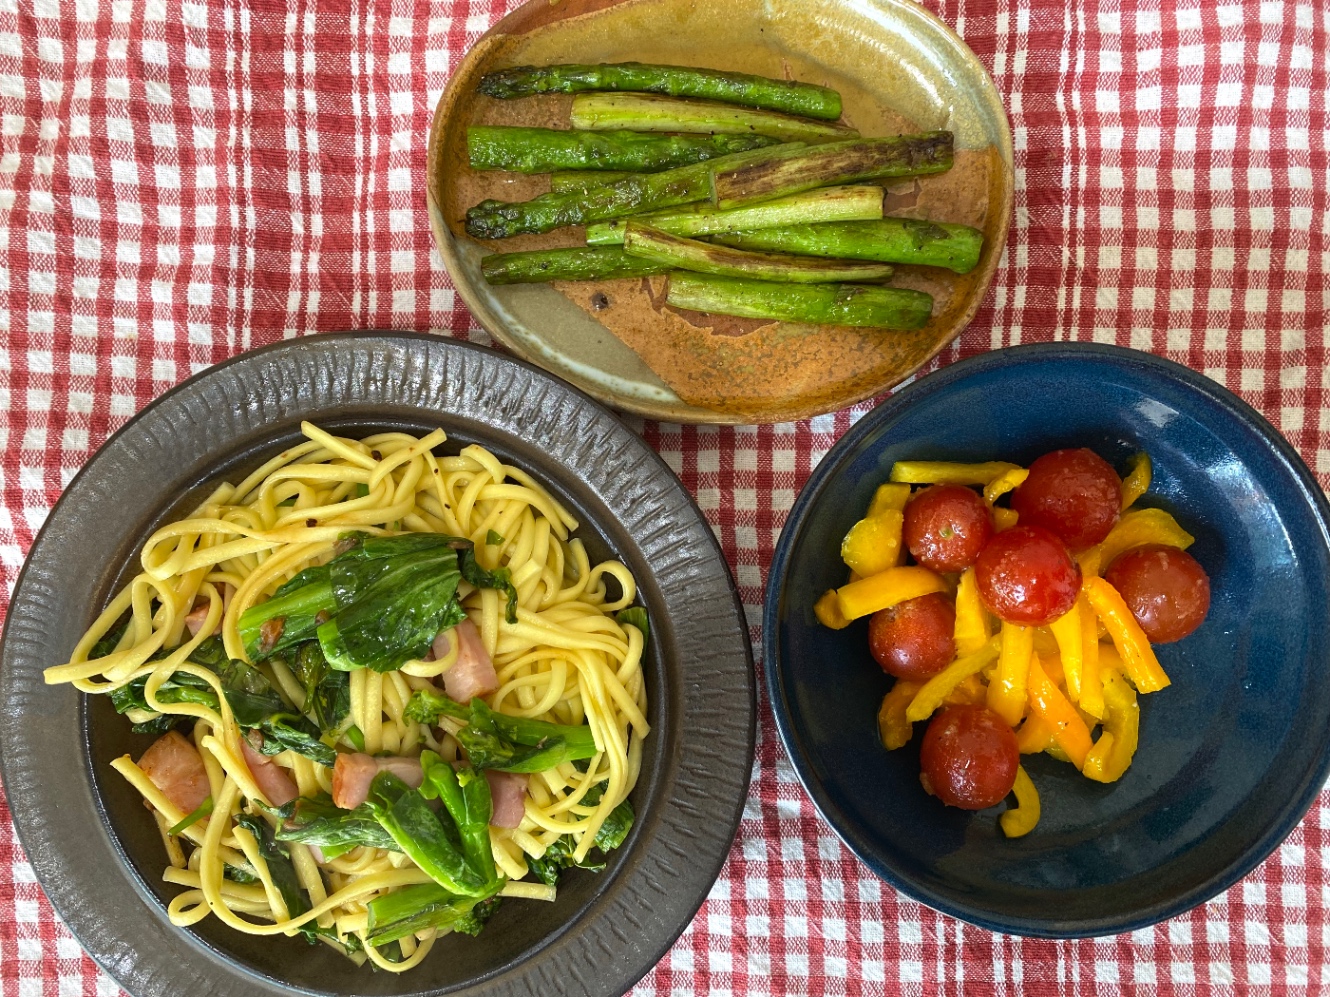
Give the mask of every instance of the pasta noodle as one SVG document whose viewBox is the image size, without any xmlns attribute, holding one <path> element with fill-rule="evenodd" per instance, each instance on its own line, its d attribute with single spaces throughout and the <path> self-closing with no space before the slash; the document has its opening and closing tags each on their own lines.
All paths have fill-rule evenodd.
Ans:
<svg viewBox="0 0 1330 997">
<path fill-rule="evenodd" d="M 311 722 L 308 688 L 289 656 L 250 657 L 240 620 L 305 568 L 325 564 L 342 549 L 349 534 L 378 538 L 425 532 L 470 540 L 479 569 L 508 573 L 517 601 L 510 616 L 501 590 L 460 582 L 456 595 L 492 662 L 498 686 L 481 700 L 497 715 L 589 729 L 595 753 L 531 773 L 519 827 L 489 827 L 494 866 L 507 881 L 497 895 L 553 901 L 556 889 L 547 882 L 519 881 L 565 835 L 562 853 L 580 865 L 637 782 L 648 724 L 644 668 L 645 626 L 617 619 L 637 598 L 633 575 L 617 561 L 592 565 L 571 514 L 533 478 L 476 444 L 446 457 L 435 452 L 447 439 L 442 429 L 420 436 L 388 431 L 355 441 L 303 423 L 304 441 L 269 460 L 237 485 L 221 484 L 185 518 L 157 529 L 141 550 L 141 568 L 87 631 L 67 661 L 46 670 L 47 683 L 71 683 L 84 693 L 120 695 L 141 688 L 141 699 L 124 712 L 131 721 L 159 731 L 178 723 L 201 760 L 211 812 L 186 814 L 153 772 L 126 756 L 111 763 L 143 796 L 161 830 L 166 856 L 163 881 L 185 888 L 168 906 L 171 922 L 184 928 L 212 915 L 237 931 L 258 935 L 312 934 L 362 964 L 400 973 L 420 963 L 447 926 L 429 926 L 384 945 L 370 944 L 372 901 L 436 881 L 403 851 L 360 845 L 332 856 L 290 839 L 274 855 L 269 835 L 284 819 L 272 806 L 269 764 L 285 776 L 303 801 L 335 792 L 334 770 L 292 747 L 256 762 L 254 725 L 231 700 L 227 679 L 198 657 L 217 633 L 226 659 L 249 662 L 298 723 Z M 322 730 L 322 744 L 337 751 L 415 757 L 428 748 L 449 763 L 467 756 L 457 737 L 467 721 L 446 714 L 429 724 L 412 717 L 414 698 L 440 691 L 464 640 L 440 638 L 442 654 L 416 656 L 395 670 L 352 669 L 347 680 L 349 711 L 336 729 Z"/>
</svg>

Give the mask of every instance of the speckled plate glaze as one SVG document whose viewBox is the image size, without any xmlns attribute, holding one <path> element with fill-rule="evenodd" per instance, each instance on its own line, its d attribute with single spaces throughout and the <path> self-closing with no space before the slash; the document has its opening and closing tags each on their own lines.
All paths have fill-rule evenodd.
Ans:
<svg viewBox="0 0 1330 997">
<path fill-rule="evenodd" d="M 800 778 L 824 817 L 854 852 L 888 882 L 934 908 L 994 930 L 1046 937 L 1107 935 L 1144 927 L 1187 910 L 1234 884 L 1271 853 L 1309 809 L 1330 769 L 1330 505 L 1296 452 L 1260 414 L 1205 376 L 1148 354 L 1107 346 L 1066 343 L 1013 348 L 963 361 L 910 385 L 860 421 L 824 458 L 796 503 L 778 545 L 768 584 L 764 622 L 764 666 L 778 728 Z M 997 827 L 998 808 L 974 814 L 942 806 L 919 786 L 919 724 L 910 747 L 887 753 L 878 741 L 874 714 L 890 683 L 868 654 L 865 620 L 836 632 L 815 623 L 814 599 L 846 578 L 839 542 L 897 459 L 1010 460 L 1026 463 L 1048 450 L 1085 445 L 1118 464 L 1143 447 L 1154 460 L 1154 482 L 1141 504 L 1169 509 L 1196 539 L 1192 552 L 1210 574 L 1213 597 L 1208 619 L 1192 637 L 1156 649 L 1173 682 L 1167 690 L 1142 698 L 1140 749 L 1120 782 L 1100 786 L 1046 755 L 1022 757 L 1042 798 L 1041 823 L 1026 837 L 1008 841 Z"/>
<path fill-rule="evenodd" d="M 26 853 L 54 907 L 90 955 L 135 997 L 314 994 L 482 994 L 509 997 L 622 993 L 650 969 L 689 922 L 710 888 L 730 848 L 748 786 L 754 741 L 754 678 L 745 622 L 722 553 L 694 502 L 659 457 L 603 407 L 542 371 L 489 350 L 437 337 L 356 332 L 280 343 L 211 368 L 150 404 L 104 445 L 69 485 L 35 541 L 11 602 L 0 657 L 0 760 L 10 807 Z M 302 418 L 345 432 L 445 427 L 453 449 L 477 441 L 537 477 L 574 511 L 592 559 L 617 556 L 634 572 L 653 625 L 647 669 L 651 725 L 634 802 L 638 822 L 604 873 L 566 876 L 556 903 L 506 902 L 478 938 L 445 939 L 419 968 L 401 976 L 356 969 L 331 950 L 288 938 L 260 939 L 232 932 L 210 917 L 189 931 L 170 926 L 164 904 L 176 890 L 159 882 L 165 862 L 157 831 L 136 795 L 106 764 L 125 751 L 137 756 L 152 739 L 135 735 L 104 699 L 42 684 L 42 669 L 65 658 L 136 560 L 144 538 L 220 480 L 233 480 L 297 439 Z"/>
<path fill-rule="evenodd" d="M 916 371 L 963 330 L 975 313 L 996 269 L 1011 216 L 1013 152 L 1003 103 L 981 63 L 954 31 L 909 0 L 533 0 L 492 27 L 461 61 L 437 107 L 429 143 L 428 208 L 435 241 L 460 296 L 483 326 L 513 352 L 554 372 L 606 403 L 647 417 L 687 423 L 743 423 L 784 421 L 835 410 L 885 390 Z M 873 341 L 845 335 L 807 357 L 748 352 L 719 335 L 698 363 L 710 373 L 691 372 L 710 381 L 706 404 L 685 402 L 658 372 L 671 363 L 671 349 L 651 331 L 638 332 L 654 349 L 653 366 L 589 313 L 549 285 L 489 286 L 480 275 L 479 260 L 487 250 L 461 233 L 456 219 L 443 214 L 463 173 L 464 133 L 475 112 L 475 82 L 487 70 L 517 63 L 625 61 L 633 60 L 713 66 L 778 76 L 792 64 L 804 79 L 826 80 L 842 89 L 861 122 L 881 107 L 922 127 L 953 129 L 959 150 L 991 150 L 985 248 L 978 268 L 957 283 L 926 328 L 912 333 L 872 331 Z M 765 369 L 765 387 L 741 397 L 731 390 L 726 371 Z M 809 334 L 815 327 L 777 324 L 769 343 Z M 838 356 L 857 356 L 861 366 L 842 376 Z M 498 188 L 483 195 L 505 197 Z M 559 126 L 556 120 L 527 122 Z"/>
</svg>

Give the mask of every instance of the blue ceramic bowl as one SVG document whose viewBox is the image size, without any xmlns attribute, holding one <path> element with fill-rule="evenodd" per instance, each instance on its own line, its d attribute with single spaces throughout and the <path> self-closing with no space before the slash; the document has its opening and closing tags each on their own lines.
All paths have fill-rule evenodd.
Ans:
<svg viewBox="0 0 1330 997">
<path fill-rule="evenodd" d="M 1086 344 L 1050 344 L 1007 349 L 958 363 L 908 386 L 860 421 L 824 458 L 798 500 L 777 546 L 764 608 L 764 667 L 779 732 L 805 787 L 821 813 L 852 850 L 889 884 L 939 910 L 993 930 L 1051 938 L 1101 935 L 1136 929 L 1180 913 L 1224 890 L 1259 864 L 1298 823 L 1326 780 L 1330 757 L 1330 506 L 1300 457 L 1260 415 L 1223 388 L 1189 369 L 1136 351 Z M 838 545 L 896 459 L 1031 461 L 1042 453 L 1067 446 L 1088 446 L 1118 466 L 1142 447 L 1154 458 L 1154 481 L 1142 504 L 1167 508 L 1197 539 L 1191 551 L 1210 574 L 1213 596 L 1209 617 L 1194 635 L 1157 651 L 1174 684 L 1142 700 L 1140 748 L 1128 773 L 1114 785 L 1098 785 L 1045 755 L 1022 759 L 1041 794 L 1043 817 L 1034 832 L 1018 840 L 1004 839 L 993 810 L 971 813 L 942 806 L 918 784 L 920 727 L 911 746 L 888 754 L 879 744 L 874 714 L 890 683 L 868 654 L 864 620 L 838 632 L 817 625 L 812 609 L 818 595 L 846 580 Z"/>
</svg>

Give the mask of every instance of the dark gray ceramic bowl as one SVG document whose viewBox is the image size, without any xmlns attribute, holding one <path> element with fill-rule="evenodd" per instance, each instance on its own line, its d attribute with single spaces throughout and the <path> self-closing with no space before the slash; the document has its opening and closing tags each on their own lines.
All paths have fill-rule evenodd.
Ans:
<svg viewBox="0 0 1330 997">
<path fill-rule="evenodd" d="M 649 970 L 688 924 L 717 876 L 735 832 L 748 785 L 754 738 L 754 677 L 746 627 L 725 561 L 693 500 L 658 456 L 606 409 L 546 373 L 492 351 L 443 338 L 358 332 L 279 343 L 212 368 L 156 400 L 109 440 L 69 485 L 35 542 L 11 603 L 0 656 L 0 767 L 19 836 L 48 898 L 90 955 L 135 997 L 282 994 L 618 994 Z M 164 904 L 178 890 L 159 881 L 165 861 L 155 826 L 131 788 L 107 767 L 110 759 L 148 746 L 102 699 L 42 684 L 42 668 L 66 660 L 78 637 L 133 569 L 143 540 L 161 523 L 179 515 L 214 482 L 236 478 L 297 439 L 302 418 L 344 432 L 445 427 L 454 450 L 477 441 L 536 476 L 576 514 L 591 556 L 619 558 L 634 572 L 654 626 L 646 665 L 652 727 L 634 800 L 638 822 L 604 873 L 568 875 L 554 904 L 514 901 L 502 906 L 482 936 L 446 938 L 420 967 L 401 976 L 357 969 L 330 950 L 287 938 L 259 939 L 233 932 L 209 917 L 192 931 L 170 926 Z"/>
</svg>

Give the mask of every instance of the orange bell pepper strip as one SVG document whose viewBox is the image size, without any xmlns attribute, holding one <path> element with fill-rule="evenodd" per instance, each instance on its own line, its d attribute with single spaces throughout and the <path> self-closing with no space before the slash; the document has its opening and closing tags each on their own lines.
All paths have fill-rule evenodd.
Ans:
<svg viewBox="0 0 1330 997">
<path fill-rule="evenodd" d="M 1037 657 L 1030 666 L 1028 676 L 1029 699 L 1032 711 L 1051 727 L 1053 740 L 1077 768 L 1081 769 L 1092 746 L 1089 730 L 1073 706 L 1049 678 Z"/>
<path fill-rule="evenodd" d="M 1069 611 L 1048 626 L 1057 644 L 1063 672 L 1068 698 L 1073 703 L 1079 702 L 1081 693 L 1083 652 L 1081 629 L 1081 615 L 1078 606 L 1074 605 Z"/>
<path fill-rule="evenodd" d="M 1129 474 L 1123 479 L 1121 487 L 1122 493 L 1121 510 L 1125 511 L 1148 490 L 1152 479 L 1152 463 L 1148 453 L 1143 451 L 1131 457 Z"/>
<path fill-rule="evenodd" d="M 973 653 L 983 646 L 991 637 L 987 613 L 980 602 L 974 567 L 966 568 L 960 577 L 956 595 L 954 636 L 958 653 L 964 655 Z"/>
<path fill-rule="evenodd" d="M 1029 477 L 1029 471 L 1023 468 L 1016 468 L 1007 471 L 992 480 L 984 487 L 983 496 L 986 503 L 991 507 L 1003 495 L 1019 487 Z"/>
<path fill-rule="evenodd" d="M 854 620 L 893 606 L 901 602 L 935 592 L 946 592 L 946 584 L 940 576 L 923 567 L 909 566 L 892 568 L 847 584 L 836 591 L 841 614 L 848 620 Z"/>
<path fill-rule="evenodd" d="M 999 650 L 999 640 L 993 637 L 977 651 L 954 661 L 941 672 L 931 678 L 924 684 L 906 710 L 906 717 L 913 722 L 925 720 L 942 705 L 947 696 L 966 678 L 977 674 L 998 658 Z"/>
<path fill-rule="evenodd" d="M 1033 653 L 1033 628 L 1003 622 L 1001 630 L 1001 648 L 997 670 L 988 687 L 987 705 L 1014 728 L 1019 724 L 1024 713 L 1027 695 L 1027 674 L 1030 670 Z"/>
<path fill-rule="evenodd" d="M 1100 648 L 1098 633 L 1098 618 L 1083 591 L 1077 598 L 1076 611 L 1080 614 L 1081 652 L 1081 674 L 1078 704 L 1081 709 L 1096 718 L 1102 718 L 1104 709 L 1103 690 L 1099 664 Z"/>
<path fill-rule="evenodd" d="M 871 576 L 896 566 L 901 559 L 902 545 L 903 515 L 901 511 L 888 509 L 860 520 L 848 531 L 841 545 L 841 557 L 845 564 L 862 577 Z"/>
<path fill-rule="evenodd" d="M 1113 782 L 1120 778 L 1130 765 L 1138 744 L 1139 732 L 1139 707 L 1136 694 L 1116 669 L 1107 669 L 1104 674 L 1106 713 L 1103 733 L 1088 754 L 1082 771 L 1085 776 L 1099 782 Z"/>
<path fill-rule="evenodd" d="M 1008 462 L 994 461 L 973 464 L 950 462 L 918 461 L 897 461 L 893 466 L 890 476 L 891 482 L 917 484 L 934 484 L 943 483 L 985 486 L 1008 471 L 1020 470 L 1019 466 Z"/>
<path fill-rule="evenodd" d="M 814 604 L 814 613 L 817 619 L 825 626 L 832 629 L 842 629 L 848 626 L 851 621 L 843 616 L 840 610 L 836 590 L 829 590 Z"/>
<path fill-rule="evenodd" d="M 894 750 L 904 746 L 912 739 L 913 726 L 906 716 L 906 708 L 915 697 L 921 687 L 919 683 L 902 680 L 897 680 L 882 701 L 878 714 L 878 723 L 880 738 L 886 750 Z"/>
<path fill-rule="evenodd" d="M 1103 621 L 1110 637 L 1121 658 L 1127 676 L 1139 692 L 1146 693 L 1157 691 L 1168 686 L 1171 681 L 1160 665 L 1147 637 L 1121 596 L 1106 580 L 1094 578 L 1084 582 L 1085 594 L 1095 612 Z"/>
<path fill-rule="evenodd" d="M 1186 549 L 1194 543 L 1194 537 L 1185 531 L 1169 513 L 1161 509 L 1143 508 L 1124 513 L 1117 523 L 1097 548 L 1100 568 L 1095 573 L 1106 569 L 1118 555 L 1132 548 L 1150 544 L 1161 544 Z"/>
<path fill-rule="evenodd" d="M 1034 829 L 1040 819 L 1041 809 L 1039 795 L 1032 781 L 1022 766 L 1018 766 L 1013 792 L 1017 802 L 1016 807 L 1005 811 L 999 818 L 999 823 L 1005 835 L 1009 838 L 1021 837 Z"/>
<path fill-rule="evenodd" d="M 1023 754 L 1033 754 L 1045 751 L 1052 742 L 1053 732 L 1052 728 L 1049 724 L 1036 714 L 1030 714 L 1025 720 L 1016 734 L 1019 752 Z"/>
<path fill-rule="evenodd" d="M 867 517 L 873 517 L 887 511 L 903 512 L 911 494 L 911 489 L 908 484 L 898 483 L 884 483 L 878 487 L 867 511 Z"/>
</svg>

